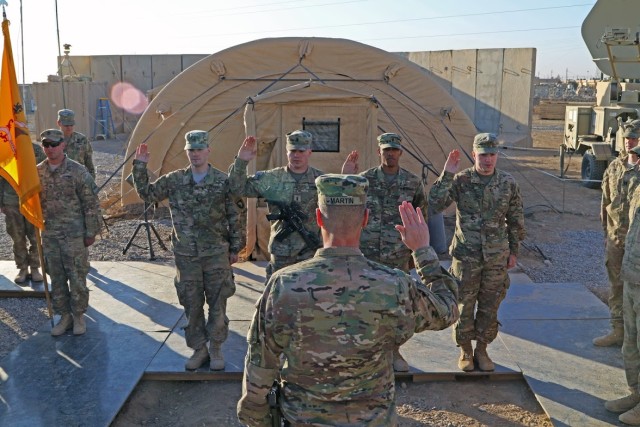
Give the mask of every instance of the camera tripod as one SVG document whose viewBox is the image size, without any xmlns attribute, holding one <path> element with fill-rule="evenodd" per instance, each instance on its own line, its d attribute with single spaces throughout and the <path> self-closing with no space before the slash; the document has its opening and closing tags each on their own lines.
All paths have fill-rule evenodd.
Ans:
<svg viewBox="0 0 640 427">
<path fill-rule="evenodd" d="M 142 227 L 146 228 L 147 239 L 148 243 L 149 257 L 150 260 L 154 260 L 155 258 L 151 237 L 151 232 L 152 230 L 158 240 L 158 244 L 166 251 L 167 249 L 160 236 L 153 224 L 148 221 L 147 212 L 150 206 L 146 201 L 144 204 L 143 221 L 138 224 L 136 229 L 123 250 L 123 256 L 131 246 L 135 246 L 141 249 L 147 249 L 147 248 L 139 246 L 133 243 L 136 236 Z"/>
</svg>

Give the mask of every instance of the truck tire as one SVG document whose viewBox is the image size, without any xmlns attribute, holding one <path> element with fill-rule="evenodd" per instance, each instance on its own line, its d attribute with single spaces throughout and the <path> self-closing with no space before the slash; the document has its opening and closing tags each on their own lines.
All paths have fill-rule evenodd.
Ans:
<svg viewBox="0 0 640 427">
<path fill-rule="evenodd" d="M 601 161 L 597 160 L 591 151 L 587 151 L 583 156 L 581 168 L 581 176 L 583 180 L 582 185 L 588 188 L 596 189 L 600 188 L 603 175 L 607 165 L 607 161 Z"/>
</svg>

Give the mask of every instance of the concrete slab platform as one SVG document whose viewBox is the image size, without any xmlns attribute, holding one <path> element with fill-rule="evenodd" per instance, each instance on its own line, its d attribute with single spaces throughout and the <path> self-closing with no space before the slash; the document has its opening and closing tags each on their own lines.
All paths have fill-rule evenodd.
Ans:
<svg viewBox="0 0 640 427">
<path fill-rule="evenodd" d="M 183 311 L 177 300 L 173 284 L 174 266 L 137 262 L 93 262 L 90 274 L 90 305 L 87 334 L 78 338 L 68 334 L 58 338 L 50 337 L 48 323 L 32 338 L 26 341 L 0 362 L 0 426 L 29 425 L 108 425 L 140 379 L 193 380 L 241 379 L 247 345 L 246 336 L 255 308 L 255 303 L 262 293 L 265 263 L 243 263 L 235 267 L 236 293 L 229 301 L 230 334 L 223 347 L 226 364 L 225 372 L 211 372 L 205 367 L 193 372 L 184 371 L 184 363 L 192 352 L 186 345 L 181 327 L 184 323 Z M 595 348 L 590 339 L 608 330 L 608 308 L 581 284 L 533 284 L 525 274 L 517 269 L 510 272 L 512 285 L 498 315 L 502 325 L 498 338 L 488 347 L 497 371 L 464 373 L 457 369 L 458 351 L 451 336 L 452 330 L 418 333 L 400 349 L 410 365 L 410 372 L 396 376 L 414 381 L 453 380 L 462 377 L 481 375 L 494 379 L 525 378 L 541 404 L 556 425 L 616 425 L 617 417 L 604 411 L 603 401 L 616 397 L 626 389 L 619 348 Z M 63 396 L 60 404 L 55 404 L 51 396 L 63 395 L 65 389 L 77 389 L 81 395 L 79 410 L 69 410 L 73 396 Z M 0 274 L 14 274 L 12 262 L 0 262 Z M 36 402 L 53 401 L 45 405 L 32 405 Z"/>
</svg>

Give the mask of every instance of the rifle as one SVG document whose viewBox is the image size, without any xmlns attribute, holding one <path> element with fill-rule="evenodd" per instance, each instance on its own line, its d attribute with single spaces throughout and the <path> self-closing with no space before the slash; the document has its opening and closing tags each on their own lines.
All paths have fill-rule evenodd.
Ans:
<svg viewBox="0 0 640 427">
<path fill-rule="evenodd" d="M 305 228 L 304 223 L 309 217 L 302 210 L 299 204 L 295 202 L 288 204 L 284 202 L 272 201 L 267 200 L 268 203 L 278 207 L 279 213 L 266 214 L 266 218 L 270 221 L 282 220 L 283 227 L 274 237 L 276 241 L 281 241 L 288 237 L 292 232 L 297 231 L 301 236 L 309 249 L 314 250 L 319 247 L 321 242 L 317 235 L 313 234 Z"/>
<path fill-rule="evenodd" d="M 282 415 L 280 411 L 279 403 L 280 391 L 280 383 L 276 380 L 273 384 L 268 393 L 267 398 L 271 419 L 271 427 L 282 427 Z"/>
</svg>

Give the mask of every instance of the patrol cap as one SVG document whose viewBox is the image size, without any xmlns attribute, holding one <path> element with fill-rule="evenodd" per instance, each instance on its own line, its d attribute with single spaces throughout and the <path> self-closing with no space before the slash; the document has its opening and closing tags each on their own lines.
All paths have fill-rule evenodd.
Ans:
<svg viewBox="0 0 640 427">
<path fill-rule="evenodd" d="M 197 149 L 204 149 L 209 148 L 208 133 L 207 131 L 199 130 L 193 130 L 185 133 L 185 140 L 186 142 L 184 150 Z"/>
<path fill-rule="evenodd" d="M 311 149 L 312 139 L 313 141 L 313 136 L 310 132 L 302 130 L 296 130 L 287 134 L 286 135 L 286 150 L 306 150 Z"/>
<path fill-rule="evenodd" d="M 625 126 L 624 130 L 623 137 L 628 138 L 632 138 L 637 139 L 639 136 L 639 129 L 630 124 L 630 125 Z"/>
<path fill-rule="evenodd" d="M 634 147 L 629 150 L 630 152 L 640 156 L 640 146 L 635 146 L 637 147 Z"/>
<path fill-rule="evenodd" d="M 333 174 L 324 174 L 315 179 L 315 183 L 318 194 L 318 203 L 321 204 L 335 206 L 347 206 L 364 205 L 366 202 L 366 196 L 369 184 L 368 180 L 364 177 L 359 175 Z"/>
<path fill-rule="evenodd" d="M 48 129 L 40 133 L 40 141 L 42 142 L 47 141 L 49 142 L 60 143 L 64 141 L 64 136 L 62 132 L 60 130 L 56 129 Z"/>
<path fill-rule="evenodd" d="M 477 154 L 497 153 L 499 144 L 496 135 L 492 133 L 481 133 L 474 136 L 473 149 Z"/>
<path fill-rule="evenodd" d="M 59 121 L 61 125 L 65 125 L 67 126 L 71 125 L 75 125 L 75 112 L 69 109 L 63 109 L 58 111 L 58 121 Z"/>
<path fill-rule="evenodd" d="M 401 142 L 402 139 L 401 136 L 395 133 L 384 133 L 379 135 L 377 139 L 378 143 L 380 149 L 393 148 L 402 149 Z"/>
</svg>

